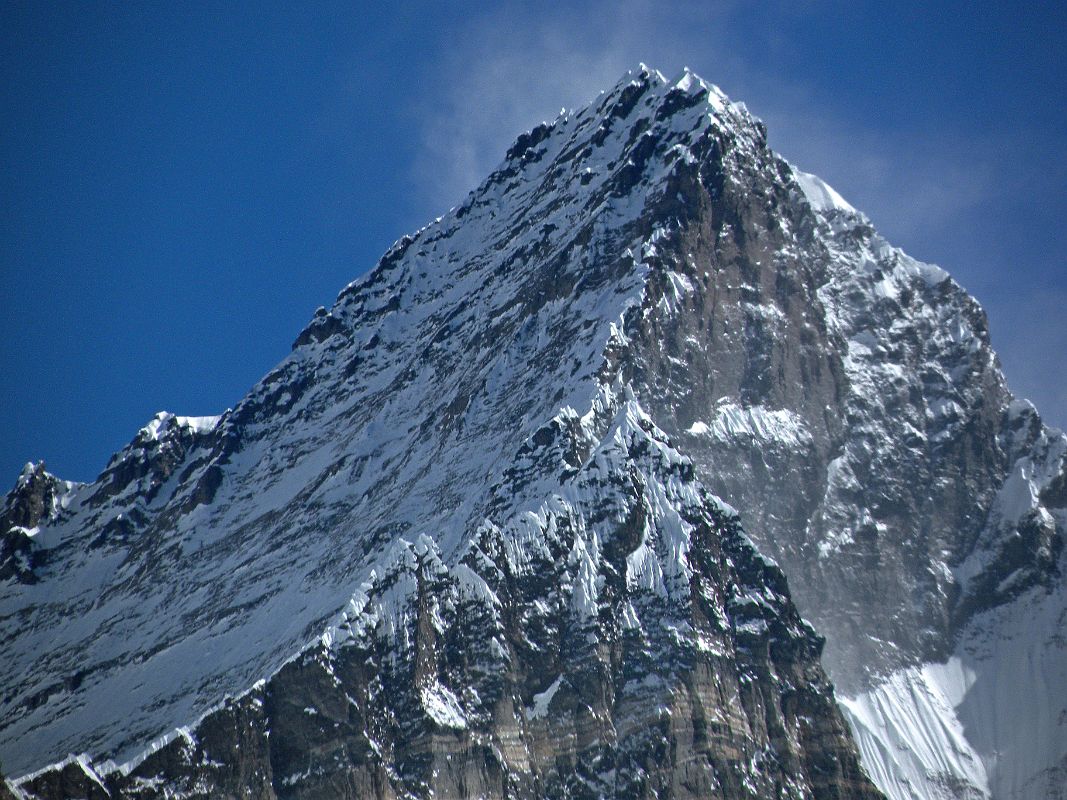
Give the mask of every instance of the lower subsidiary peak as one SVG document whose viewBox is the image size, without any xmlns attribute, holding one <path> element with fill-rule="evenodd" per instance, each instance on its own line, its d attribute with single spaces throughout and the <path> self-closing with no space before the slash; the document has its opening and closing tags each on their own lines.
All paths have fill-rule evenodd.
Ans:
<svg viewBox="0 0 1067 800">
<path fill-rule="evenodd" d="M 14 486 L 5 499 L 0 515 L 0 581 L 13 578 L 23 583 L 34 583 L 38 580 L 36 572 L 40 559 L 40 549 L 36 540 L 40 527 L 60 517 L 69 503 L 77 484 L 61 480 L 46 471 L 44 461 L 26 464 Z"/>
</svg>

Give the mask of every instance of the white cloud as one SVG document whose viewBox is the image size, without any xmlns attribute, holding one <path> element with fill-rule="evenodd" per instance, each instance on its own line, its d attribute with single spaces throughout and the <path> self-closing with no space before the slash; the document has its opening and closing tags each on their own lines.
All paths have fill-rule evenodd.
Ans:
<svg viewBox="0 0 1067 800">
<path fill-rule="evenodd" d="M 626 0 L 616 3 L 593 3 L 580 10 L 565 10 L 550 14 L 529 14 L 514 6 L 471 21 L 459 37 L 465 44 L 451 51 L 435 71 L 437 77 L 425 86 L 411 112 L 422 132 L 422 150 L 413 167 L 413 182 L 435 213 L 457 203 L 501 160 L 507 148 L 518 135 L 545 120 L 554 118 L 562 108 L 580 107 L 617 82 L 625 72 L 644 61 L 668 74 L 684 66 L 680 55 L 695 48 L 662 11 L 662 5 L 641 0 Z M 682 4 L 675 10 L 698 15 L 702 27 L 726 17 L 727 3 Z"/>
<path fill-rule="evenodd" d="M 760 66 L 746 63 L 736 55 L 738 38 L 752 34 L 740 26 L 738 5 L 728 2 L 670 4 L 625 0 L 617 3 L 595 2 L 577 10 L 530 13 L 515 4 L 469 21 L 456 37 L 461 44 L 449 51 L 419 94 L 411 113 L 421 131 L 421 150 L 413 166 L 412 183 L 432 216 L 455 204 L 496 166 L 518 134 L 557 114 L 561 107 L 573 108 L 589 101 L 643 61 L 669 75 L 688 65 L 767 120 L 773 146 L 806 170 L 822 175 L 881 225 L 890 236 L 918 236 L 948 222 L 980 201 L 993 182 L 981 159 L 982 143 L 955 142 L 951 149 L 917 136 L 908 141 L 892 140 L 815 102 L 813 92 L 800 81 L 768 73 Z M 764 31 L 769 47 L 784 34 L 768 21 Z M 787 24 L 791 11 L 779 9 L 767 12 Z"/>
</svg>

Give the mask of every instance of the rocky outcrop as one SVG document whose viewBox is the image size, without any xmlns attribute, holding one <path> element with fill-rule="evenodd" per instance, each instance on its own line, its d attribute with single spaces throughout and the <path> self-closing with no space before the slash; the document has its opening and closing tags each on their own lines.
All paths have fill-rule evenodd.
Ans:
<svg viewBox="0 0 1067 800">
<path fill-rule="evenodd" d="M 17 800 L 16 796 L 7 781 L 0 773 L 0 800 Z"/>
<path fill-rule="evenodd" d="M 46 471 L 44 461 L 36 464 L 27 463 L 15 486 L 7 496 L 0 517 L 0 580 L 13 579 L 23 583 L 34 583 L 37 579 L 35 571 L 42 557 L 34 545 L 34 537 L 42 523 L 46 523 L 56 518 L 61 512 L 65 502 L 75 485 L 58 479 Z"/>
<path fill-rule="evenodd" d="M 729 513 L 695 481 L 693 468 L 633 402 L 622 405 L 599 438 L 590 434 L 599 425 L 554 424 L 530 438 L 525 455 L 541 465 L 568 471 L 563 453 L 582 454 L 556 493 L 533 513 L 482 524 L 451 567 L 430 537 L 398 544 L 389 561 L 327 637 L 239 700 L 233 700 L 126 768 L 95 771 L 88 764 L 68 764 L 23 783 L 24 790 L 42 799 L 105 791 L 112 797 L 483 797 L 874 798 L 880 796 L 862 770 L 818 658 L 823 642 L 795 613 L 782 572 L 757 554 Z M 496 489 L 511 491 L 513 475 Z"/>
</svg>

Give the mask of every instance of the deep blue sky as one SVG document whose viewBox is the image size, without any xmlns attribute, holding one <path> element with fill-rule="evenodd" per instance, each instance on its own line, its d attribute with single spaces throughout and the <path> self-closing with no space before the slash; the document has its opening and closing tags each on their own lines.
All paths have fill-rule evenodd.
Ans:
<svg viewBox="0 0 1067 800">
<path fill-rule="evenodd" d="M 789 3 L 652 3 L 624 0 L 547 11 L 532 3 L 410 3 L 404 11 L 383 10 L 384 4 L 204 3 L 174 4 L 6 3 L 0 13 L 0 299 L 0 486 L 11 484 L 25 460 L 43 458 L 59 476 L 87 481 L 160 408 L 192 415 L 220 413 L 282 357 L 317 305 L 329 305 L 342 286 L 368 269 L 393 241 L 459 202 L 522 130 L 586 101 L 642 60 L 668 74 L 687 64 L 768 121 L 772 145 L 800 167 L 822 175 L 912 256 L 942 264 L 984 304 L 1011 384 L 1056 424 L 1067 425 L 1067 156 L 1067 12 L 1062 4 L 936 3 L 834 2 Z"/>
</svg>

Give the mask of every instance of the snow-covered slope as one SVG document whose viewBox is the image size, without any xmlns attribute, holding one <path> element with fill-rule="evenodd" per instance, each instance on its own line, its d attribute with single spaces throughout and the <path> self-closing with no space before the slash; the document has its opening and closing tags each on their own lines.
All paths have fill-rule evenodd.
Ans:
<svg viewBox="0 0 1067 800">
<path fill-rule="evenodd" d="M 732 520 L 731 505 L 760 549 L 782 564 L 801 612 L 828 638 L 824 656 L 872 775 L 892 797 L 1054 797 L 1064 771 L 1064 438 L 1006 390 L 977 304 L 940 269 L 914 261 L 879 237 L 868 221 L 820 179 L 794 169 L 768 149 L 763 124 L 688 71 L 674 81 L 641 69 L 595 101 L 521 136 L 498 169 L 455 210 L 397 245 L 300 333 L 292 354 L 219 420 L 158 415 L 91 485 L 63 485 L 40 470 L 8 499 L 0 569 L 0 635 L 12 657 L 0 665 L 0 759 L 19 776 L 75 753 L 89 753 L 23 783 L 43 796 L 230 790 L 255 784 L 265 796 L 330 796 L 343 784 L 369 796 L 448 794 L 536 796 L 871 796 L 817 663 L 819 645 L 791 608 L 780 572 L 756 557 Z M 1026 676 L 1025 700 L 1005 675 Z"/>
<path fill-rule="evenodd" d="M 897 671 L 866 692 L 842 701 L 868 769 L 877 783 L 893 798 L 1020 797 L 1061 798 L 1067 783 L 1064 742 L 1067 719 L 1063 699 L 1067 694 L 1067 643 L 1064 639 L 1064 598 L 1062 592 L 1039 590 L 977 618 L 950 659 L 944 664 L 930 663 Z"/>
</svg>

